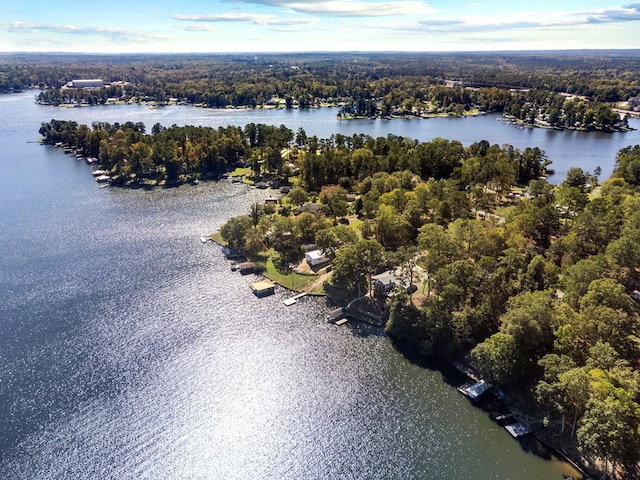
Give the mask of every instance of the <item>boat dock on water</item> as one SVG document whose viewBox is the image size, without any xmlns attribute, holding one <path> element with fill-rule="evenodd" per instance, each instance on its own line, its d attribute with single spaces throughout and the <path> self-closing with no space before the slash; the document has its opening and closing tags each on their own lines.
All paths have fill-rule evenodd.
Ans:
<svg viewBox="0 0 640 480">
<path fill-rule="evenodd" d="M 458 391 L 459 391 L 468 397 L 472 400 L 478 400 L 492 388 L 492 385 L 484 380 L 481 380 L 471 385 L 465 385 L 458 387 Z"/>
<path fill-rule="evenodd" d="M 284 305 L 289 306 L 296 304 L 298 299 L 303 297 L 307 295 L 309 293 L 307 292 L 303 292 L 283 301 Z"/>
<path fill-rule="evenodd" d="M 509 412 L 504 414 L 498 415 L 494 418 L 497 422 L 501 422 L 513 420 L 514 416 L 513 417 L 513 413 Z"/>
<path fill-rule="evenodd" d="M 255 282 L 250 285 L 251 289 L 256 296 L 260 298 L 271 295 L 275 294 L 275 284 L 269 280 L 260 280 L 262 281 Z"/>
<path fill-rule="evenodd" d="M 531 433 L 531 428 L 526 424 L 522 422 L 517 422 L 504 427 L 514 438 L 518 438 Z"/>
</svg>

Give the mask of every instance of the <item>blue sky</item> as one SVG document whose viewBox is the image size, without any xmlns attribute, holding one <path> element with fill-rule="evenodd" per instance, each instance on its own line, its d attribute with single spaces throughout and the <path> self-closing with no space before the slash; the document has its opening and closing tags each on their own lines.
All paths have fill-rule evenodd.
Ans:
<svg viewBox="0 0 640 480">
<path fill-rule="evenodd" d="M 559 1 L 535 0 L 488 1 L 354 0 L 223 0 L 219 1 L 117 0 L 101 2 L 66 0 L 59 2 L 36 0 L 4 2 L 0 10 L 0 52 L 42 51 L 103 53 L 172 52 L 286 52 L 321 51 L 460 51 L 640 48 L 640 3 L 623 3 L 605 0 Z"/>
</svg>

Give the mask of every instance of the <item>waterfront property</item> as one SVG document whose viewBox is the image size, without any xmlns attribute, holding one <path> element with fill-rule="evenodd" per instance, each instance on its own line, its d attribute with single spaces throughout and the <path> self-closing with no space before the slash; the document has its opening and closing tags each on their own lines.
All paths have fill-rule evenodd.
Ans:
<svg viewBox="0 0 640 480">
<path fill-rule="evenodd" d="M 398 281 L 395 274 L 391 269 L 380 274 L 371 277 L 372 285 L 375 291 L 381 294 L 387 295 L 398 285 Z"/>
<path fill-rule="evenodd" d="M 308 264 L 312 267 L 329 262 L 331 260 L 320 250 L 314 250 L 305 253 L 305 259 Z"/>
<path fill-rule="evenodd" d="M 236 249 L 232 247 L 226 246 L 222 248 L 222 251 L 226 258 L 232 260 L 238 259 L 242 257 L 242 254 Z"/>
<path fill-rule="evenodd" d="M 456 392 L 439 371 L 422 368 L 399 353 L 385 337 L 357 324 L 346 330 L 327 325 L 325 303 L 309 299 L 294 307 L 284 307 L 275 298 L 252 302 L 246 289 L 253 279 L 232 275 L 218 248 L 206 248 L 196 239 L 206 230 L 215 229 L 225 217 L 246 214 L 250 205 L 262 201 L 266 191 L 238 187 L 230 182 L 148 192 L 97 189 L 84 162 L 58 161 L 63 152 L 29 143 L 29 135 L 50 113 L 38 116 L 29 91 L 26 103 L 0 102 L 5 117 L 16 121 L 0 124 L 5 139 L 0 191 L 15 201 L 5 211 L 7 228 L 0 234 L 3 252 L 17 253 L 0 255 L 3 271 L 29 273 L 17 282 L 14 275 L 4 276 L 2 338 L 16 347 L 4 350 L 8 360 L 2 379 L 7 388 L 0 403 L 6 426 L 0 457 L 0 478 L 73 479 L 110 478 L 118 471 L 123 479 L 154 477 L 186 478 L 196 471 L 215 471 L 219 477 L 336 478 L 353 476 L 356 470 L 361 478 L 496 479 L 583 478 L 570 465 L 525 450 L 487 416 Z M 94 116 L 87 121 L 122 121 L 123 112 L 132 111 L 151 128 L 154 122 L 181 122 L 172 116 L 184 107 L 161 109 L 126 106 L 64 109 L 68 115 Z M 190 122 L 212 112 L 188 108 Z M 73 345 L 73 355 L 60 356 L 60 345 Z M 353 448 L 354 437 L 367 448 Z M 129 234 L 143 220 L 145 227 Z M 351 407 L 373 404 L 376 409 Z M 101 268 L 86 269 L 97 261 Z M 161 113 L 171 119 L 152 117 Z"/>
</svg>

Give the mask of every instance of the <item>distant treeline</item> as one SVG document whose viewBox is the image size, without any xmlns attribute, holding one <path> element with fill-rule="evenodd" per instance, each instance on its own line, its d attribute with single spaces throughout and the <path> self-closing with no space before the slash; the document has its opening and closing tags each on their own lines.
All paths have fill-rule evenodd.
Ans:
<svg viewBox="0 0 640 480">
<path fill-rule="evenodd" d="M 608 102 L 625 101 L 640 94 L 640 56 L 634 51 L 626 53 L 609 52 L 587 53 L 429 54 L 309 54 L 251 55 L 209 55 L 99 56 L 25 54 L 0 57 L 0 91 L 15 91 L 33 86 L 45 90 L 39 97 L 40 102 L 56 105 L 64 103 L 105 104 L 109 98 L 131 101 L 151 100 L 163 103 L 170 99 L 217 108 L 232 106 L 254 106 L 267 104 L 274 98 L 283 99 L 287 106 L 309 107 L 322 102 L 346 102 L 354 114 L 385 115 L 393 111 L 415 114 L 426 111 L 460 114 L 472 108 L 490 111 L 505 111 L 521 120 L 530 119 L 535 109 L 539 120 L 564 128 L 600 128 L 599 123 L 606 124 L 605 130 L 615 128 L 614 121 L 590 122 L 580 118 L 563 120 L 562 99 L 552 95 L 562 93 L 583 97 L 582 102 Z M 101 89 L 62 89 L 69 81 L 80 78 L 101 78 L 108 86 Z M 527 89 L 545 93 L 511 94 L 513 89 Z M 459 88 L 465 86 L 478 87 L 479 90 Z M 597 112 L 601 107 L 588 105 Z"/>
</svg>

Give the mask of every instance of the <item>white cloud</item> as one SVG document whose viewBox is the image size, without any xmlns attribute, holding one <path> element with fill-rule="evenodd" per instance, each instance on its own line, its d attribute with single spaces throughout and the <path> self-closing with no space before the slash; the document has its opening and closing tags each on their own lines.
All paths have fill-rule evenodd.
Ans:
<svg viewBox="0 0 640 480">
<path fill-rule="evenodd" d="M 10 33 L 22 33 L 27 34 L 48 33 L 65 34 L 83 36 L 99 36 L 108 37 L 110 41 L 120 43 L 153 41 L 162 40 L 168 38 L 162 35 L 154 34 L 127 29 L 103 27 L 48 24 L 40 24 L 17 21 L 11 21 L 9 22 L 0 22 L 0 29 Z"/>
<path fill-rule="evenodd" d="M 204 22 L 214 23 L 221 22 L 243 22 L 261 25 L 294 25 L 315 23 L 318 19 L 306 18 L 282 18 L 275 15 L 267 14 L 239 13 L 223 13 L 221 14 L 189 15 L 177 14 L 172 15 L 171 18 L 181 21 Z"/>
<path fill-rule="evenodd" d="M 416 0 L 385 1 L 379 2 L 375 1 L 337 0 L 323 0 L 303 2 L 298 1 L 278 0 L 235 0 L 240 2 L 264 5 L 278 7 L 285 7 L 300 13 L 320 15 L 324 16 L 353 17 L 391 16 L 406 15 L 421 15 L 435 12 L 436 10 L 424 2 Z"/>
<path fill-rule="evenodd" d="M 202 24 L 190 24 L 179 27 L 184 30 L 194 32 L 208 32 L 217 31 L 216 27 L 210 25 Z"/>
<path fill-rule="evenodd" d="M 435 18 L 424 19 L 410 24 L 405 23 L 389 24 L 385 28 L 398 31 L 405 30 L 412 32 L 421 31 L 426 33 L 439 34 L 481 32 L 500 32 L 508 30 L 529 30 L 555 28 L 559 27 L 568 28 L 584 26 L 591 22 L 589 14 L 582 12 L 578 14 L 574 12 L 522 12 L 520 13 L 510 13 L 501 15 L 487 16 L 476 15 L 463 17 Z"/>
<path fill-rule="evenodd" d="M 640 3 L 635 3 L 624 6 L 616 7 L 592 13 L 592 15 L 588 17 L 588 21 L 594 23 L 619 22 L 640 21 Z"/>
</svg>

